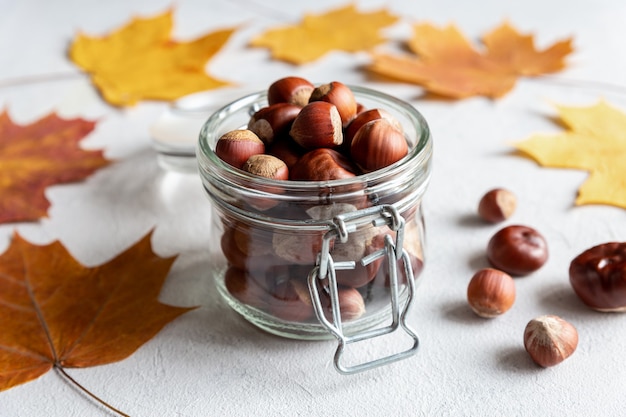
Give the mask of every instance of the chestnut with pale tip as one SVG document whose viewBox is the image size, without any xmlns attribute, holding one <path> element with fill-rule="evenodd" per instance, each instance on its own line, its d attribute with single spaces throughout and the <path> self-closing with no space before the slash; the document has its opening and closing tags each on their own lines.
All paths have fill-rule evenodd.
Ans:
<svg viewBox="0 0 626 417">
<path fill-rule="evenodd" d="M 335 81 L 318 86 L 312 91 L 309 102 L 320 101 L 328 102 L 336 106 L 341 118 L 343 127 L 345 126 L 357 115 L 357 105 L 355 97 L 349 87 L 342 83 L 337 81 Z"/>
<path fill-rule="evenodd" d="M 253 114 L 248 123 L 247 129 L 255 133 L 266 145 L 272 144 L 277 137 L 287 135 L 292 123 L 302 108 L 298 105 L 287 103 L 276 103 L 262 108 Z"/>
<path fill-rule="evenodd" d="M 298 181 L 324 181 L 351 178 L 356 176 L 355 172 L 356 168 L 352 165 L 351 161 L 342 154 L 335 150 L 327 148 L 319 148 L 308 152 L 299 159 L 298 163 L 293 166 L 290 173 L 290 179 Z"/>
<path fill-rule="evenodd" d="M 245 171 L 257 176 L 269 179 L 285 181 L 289 179 L 289 170 L 286 164 L 281 160 L 274 156 L 268 154 L 252 155 L 246 162 L 242 168 Z M 278 201 L 270 196 L 266 197 L 250 196 L 246 199 L 246 203 L 260 211 L 265 211 L 277 206 Z M 258 186 L 258 191 L 274 194 L 280 194 L 284 192 L 284 188 L 280 186 L 276 186 L 263 184 Z"/>
<path fill-rule="evenodd" d="M 501 222 L 509 218 L 515 211 L 517 204 L 517 200 L 514 193 L 504 188 L 496 188 L 485 193 L 479 202 L 478 209 L 479 216 L 484 220 L 490 223 L 496 223 Z"/>
<path fill-rule="evenodd" d="M 287 165 L 280 159 L 272 155 L 266 154 L 258 154 L 250 157 L 244 164 L 242 168 L 245 171 L 255 175 L 270 179 L 283 180 L 289 180 L 289 171 Z"/>
<path fill-rule="evenodd" d="M 577 330 L 573 325 L 561 318 L 555 315 L 544 315 L 531 320 L 527 325 L 524 332 L 524 347 L 534 362 L 543 367 L 548 367 L 556 365 L 562 362 L 573 354 L 577 347 L 579 338 Z"/>
<path fill-rule="evenodd" d="M 386 119 L 376 119 L 366 123 L 357 131 L 352 140 L 350 148 L 350 154 L 354 162 L 365 172 L 371 172 L 388 166 L 399 161 L 407 155 L 408 151 L 408 145 L 406 140 L 402 131 L 398 129 Z"/>
<path fill-rule="evenodd" d="M 472 277 L 468 285 L 467 292 L 467 300 L 472 310 L 478 315 L 484 318 L 492 318 L 503 314 L 511 308 L 515 301 L 516 291 L 514 280 L 511 276 L 502 271 L 490 268 L 485 268 L 476 272 Z"/>
<path fill-rule="evenodd" d="M 366 311 L 365 302 L 362 296 L 358 290 L 352 287 L 338 286 L 337 293 L 338 300 L 339 302 L 340 316 L 343 321 L 349 321 L 359 319 Z M 330 297 L 327 291 L 323 291 L 320 295 L 322 298 L 322 303 L 325 307 L 325 315 L 328 320 L 333 320 Z"/>
<path fill-rule="evenodd" d="M 268 311 L 273 315 L 285 321 L 300 322 L 306 321 L 314 315 L 313 305 L 308 290 L 306 283 L 295 279 L 289 279 L 278 283 L 272 288 Z"/>
<path fill-rule="evenodd" d="M 306 149 L 325 148 L 332 148 L 342 144 L 343 140 L 343 135 L 341 118 L 337 109 L 333 104 L 323 101 L 316 101 L 310 103 L 303 107 L 293 122 L 289 134 L 295 142 Z"/>
<path fill-rule="evenodd" d="M 227 132 L 220 137 L 217 142 L 215 148 L 215 154 L 221 159 L 227 163 L 237 168 L 241 169 L 244 164 L 251 156 L 265 153 L 265 145 L 255 133 L 246 129 L 240 129 Z"/>
<path fill-rule="evenodd" d="M 267 299 L 266 290 L 262 287 L 243 270 L 231 266 L 226 270 L 224 278 L 224 283 L 228 292 L 236 299 L 245 304 L 258 308 L 267 308 Z"/>
<path fill-rule="evenodd" d="M 287 137 L 278 137 L 266 151 L 269 154 L 281 159 L 287 166 L 290 170 L 297 164 L 299 159 L 306 153 L 306 150 L 299 145 L 290 137 L 286 136 Z"/>
<path fill-rule="evenodd" d="M 390 113 L 383 109 L 375 108 L 373 109 L 365 110 L 357 114 L 357 115 L 348 125 L 345 129 L 344 136 L 344 146 L 346 146 L 348 150 L 353 138 L 358 130 L 366 123 L 378 119 L 386 119 L 401 132 L 402 127 L 399 121 Z"/>
<path fill-rule="evenodd" d="M 271 105 L 277 103 L 289 103 L 303 106 L 307 104 L 311 95 L 311 94 L 315 87 L 311 82 L 303 78 L 294 76 L 289 76 L 277 80 L 270 85 L 268 89 L 267 96 L 268 104 Z"/>
</svg>

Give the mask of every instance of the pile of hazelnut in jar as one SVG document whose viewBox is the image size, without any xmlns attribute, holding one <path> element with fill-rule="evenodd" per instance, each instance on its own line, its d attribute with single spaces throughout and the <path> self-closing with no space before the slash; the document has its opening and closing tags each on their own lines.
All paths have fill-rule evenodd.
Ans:
<svg viewBox="0 0 626 417">
<path fill-rule="evenodd" d="M 349 180 L 399 163 L 409 152 L 409 146 L 401 125 L 390 112 L 382 108 L 364 108 L 348 86 L 336 81 L 317 86 L 300 77 L 287 77 L 276 81 L 267 89 L 267 105 L 252 114 L 246 127 L 225 132 L 215 144 L 215 154 L 225 162 L 258 178 L 271 180 L 255 183 L 261 195 L 247 195 L 236 203 L 245 206 L 243 210 L 259 213 L 268 218 L 312 220 L 332 219 L 334 215 L 401 200 L 410 200 L 411 190 L 401 188 L 391 193 L 376 195 L 375 201 L 363 192 L 364 184 Z M 229 294 L 241 303 L 285 321 L 304 323 L 317 323 L 307 284 L 307 277 L 316 264 L 317 257 L 322 247 L 323 231 L 295 232 L 261 224 L 249 224 L 224 211 L 221 215 L 223 230 L 220 247 L 228 263 L 224 278 L 224 285 Z M 389 302 L 381 296 L 389 291 L 389 277 L 385 259 L 379 259 L 366 265 L 356 262 L 354 269 L 337 270 L 338 294 L 342 320 L 349 321 L 362 317 L 370 306 Z M 396 236 L 388 226 L 369 226 L 354 231 L 347 242 L 332 242 L 332 257 L 338 261 L 356 261 L 384 247 L 385 235 Z M 415 204 L 403 204 L 400 215 L 406 220 L 404 246 L 409 255 L 411 272 L 418 277 L 423 265 L 421 212 Z M 332 188 L 332 196 L 317 195 L 309 201 L 296 196 L 286 205 L 271 196 L 290 194 L 288 184 L 304 181 L 327 184 L 340 179 Z M 398 282 L 406 283 L 405 265 L 399 265 Z M 323 303 L 331 316 L 330 299 L 322 287 Z"/>
<path fill-rule="evenodd" d="M 349 87 L 336 81 L 316 87 L 307 80 L 297 77 L 287 77 L 274 82 L 268 89 L 268 105 L 253 114 L 246 129 L 234 130 L 223 135 L 216 144 L 215 152 L 224 161 L 250 173 L 272 179 L 303 181 L 323 181 L 348 178 L 385 167 L 398 161 L 408 154 L 408 146 L 401 127 L 391 114 L 384 109 L 363 109 L 357 102 Z"/>
</svg>

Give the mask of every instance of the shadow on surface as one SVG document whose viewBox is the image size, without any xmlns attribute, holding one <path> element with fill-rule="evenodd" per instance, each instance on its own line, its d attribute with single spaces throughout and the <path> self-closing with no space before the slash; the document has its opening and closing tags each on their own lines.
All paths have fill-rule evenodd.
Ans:
<svg viewBox="0 0 626 417">
<path fill-rule="evenodd" d="M 509 372 L 516 373 L 532 374 L 540 371 L 543 369 L 534 363 L 524 348 L 522 343 L 520 346 L 514 346 L 504 347 L 499 350 L 496 355 L 497 361 L 497 365 L 499 368 Z"/>
</svg>

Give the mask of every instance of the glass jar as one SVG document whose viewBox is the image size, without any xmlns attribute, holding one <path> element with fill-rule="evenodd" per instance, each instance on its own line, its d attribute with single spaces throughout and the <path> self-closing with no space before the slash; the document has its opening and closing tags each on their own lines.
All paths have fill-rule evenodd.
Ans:
<svg viewBox="0 0 626 417">
<path fill-rule="evenodd" d="M 214 208 L 212 233 L 224 256 L 221 263 L 213 265 L 218 290 L 230 306 L 253 324 L 273 334 L 295 339 L 326 339 L 334 337 L 340 341 L 339 352 L 346 344 L 394 331 L 401 326 L 416 340 L 410 354 L 417 348 L 417 338 L 404 320 L 423 267 L 425 251 L 425 234 L 421 200 L 430 179 L 432 143 L 427 122 L 413 106 L 383 93 L 362 87 L 350 86 L 357 102 L 368 108 L 382 108 L 389 112 L 401 123 L 409 148 L 408 155 L 396 163 L 379 170 L 347 179 L 327 181 L 284 181 L 261 178 L 235 168 L 221 160 L 214 152 L 216 142 L 225 132 L 246 127 L 252 113 L 267 105 L 266 91 L 248 95 L 225 106 L 210 116 L 201 129 L 197 157 L 202 182 Z M 363 370 L 343 367 L 336 356 L 336 368 L 345 373 Z"/>
</svg>

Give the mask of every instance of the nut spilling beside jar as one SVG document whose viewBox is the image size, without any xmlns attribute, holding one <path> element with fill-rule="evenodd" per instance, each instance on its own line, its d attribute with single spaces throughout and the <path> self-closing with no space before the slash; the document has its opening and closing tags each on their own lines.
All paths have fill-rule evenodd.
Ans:
<svg viewBox="0 0 626 417">
<path fill-rule="evenodd" d="M 382 93 L 359 87 L 349 87 L 337 81 L 317 86 L 302 78 L 286 77 L 273 83 L 267 90 L 229 104 L 210 118 L 201 131 L 198 153 L 200 173 L 215 210 L 221 250 L 227 262 L 218 279 L 218 288 L 231 306 L 249 320 L 270 332 L 296 338 L 326 338 L 330 335 L 320 324 L 318 297 L 327 319 L 333 320 L 333 296 L 339 299 L 340 319 L 356 329 L 370 328 L 382 313 L 390 311 L 390 270 L 397 271 L 395 282 L 404 290 L 410 275 L 417 277 L 423 268 L 424 236 L 421 198 L 430 177 L 431 142 L 427 124 L 413 106 Z M 328 277 L 320 276 L 313 292 L 308 278 L 322 258 L 322 253 L 330 252 L 338 289 L 331 295 Z M 344 218 L 351 219 L 345 237 L 328 239 L 329 233 Z M 396 258 L 390 260 L 382 253 L 388 253 L 390 239 L 401 244 Z M 402 229 L 398 229 L 389 212 L 402 217 Z M 377 212 L 378 207 L 392 207 Z"/>
</svg>

